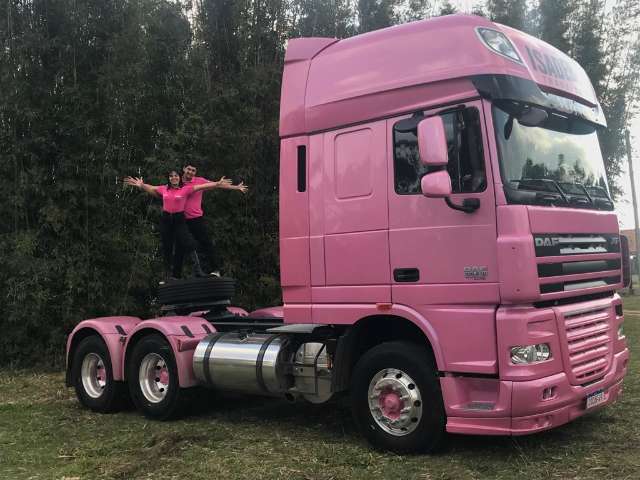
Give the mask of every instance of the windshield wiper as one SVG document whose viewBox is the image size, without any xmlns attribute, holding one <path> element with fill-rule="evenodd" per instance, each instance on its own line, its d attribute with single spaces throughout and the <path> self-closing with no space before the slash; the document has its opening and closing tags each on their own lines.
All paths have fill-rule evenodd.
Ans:
<svg viewBox="0 0 640 480">
<path fill-rule="evenodd" d="M 549 204 L 557 203 L 560 199 L 565 205 L 570 203 L 567 197 L 556 181 L 551 179 L 535 179 L 527 178 L 518 180 L 513 179 L 509 181 L 518 184 L 518 190 L 527 190 L 535 192 L 535 200 L 540 203 Z M 555 192 L 546 188 L 542 191 L 539 187 L 543 185 L 554 187 Z"/>
<path fill-rule="evenodd" d="M 586 206 L 590 205 L 598 209 L 613 210 L 613 203 L 607 195 L 605 190 L 598 187 L 591 187 L 603 191 L 604 195 L 591 195 L 584 185 L 578 182 L 558 182 L 552 179 L 528 179 L 510 180 L 510 182 L 518 184 L 518 190 L 528 190 L 536 193 L 535 196 L 536 203 L 552 204 L 556 204 L 560 201 L 566 205 Z M 575 191 L 575 188 L 579 189 L 579 193 Z M 553 190 L 547 188 L 552 186 Z M 541 191 L 542 186 L 546 187 Z M 570 190 L 569 186 L 574 188 Z"/>
<path fill-rule="evenodd" d="M 586 197 L 586 202 L 582 201 L 576 201 L 579 199 L 571 199 L 577 204 L 583 204 L 587 203 L 592 205 L 595 203 L 593 199 L 583 184 L 577 182 L 571 183 L 573 182 L 558 182 L 559 187 L 563 189 L 567 195 L 579 195 L 582 197 Z M 566 190 L 564 190 L 564 186 L 568 186 L 577 187 L 584 192 L 584 194 L 573 192 Z"/>
</svg>

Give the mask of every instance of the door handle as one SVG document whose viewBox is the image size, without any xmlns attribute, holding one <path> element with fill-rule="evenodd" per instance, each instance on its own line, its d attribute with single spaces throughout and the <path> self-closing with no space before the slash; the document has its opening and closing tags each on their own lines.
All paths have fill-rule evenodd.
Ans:
<svg viewBox="0 0 640 480">
<path fill-rule="evenodd" d="M 402 268 L 400 269 L 394 269 L 394 280 L 397 282 L 418 282 L 420 275 L 419 269 L 415 268 Z"/>
</svg>

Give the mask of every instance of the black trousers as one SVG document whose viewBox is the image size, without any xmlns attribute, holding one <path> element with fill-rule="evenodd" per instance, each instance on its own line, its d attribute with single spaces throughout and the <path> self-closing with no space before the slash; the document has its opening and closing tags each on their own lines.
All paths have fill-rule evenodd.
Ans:
<svg viewBox="0 0 640 480">
<path fill-rule="evenodd" d="M 195 250 L 195 243 L 187 227 L 185 218 L 183 212 L 176 213 L 172 214 L 167 212 L 163 212 L 160 221 L 160 229 L 162 250 L 165 267 L 167 270 L 172 269 L 173 275 L 176 276 L 178 266 L 181 268 L 182 258 L 184 254 L 188 254 Z"/>
<path fill-rule="evenodd" d="M 203 216 L 186 220 L 186 225 L 190 234 L 195 240 L 198 253 L 202 264 L 202 268 L 206 271 L 213 271 L 219 269 L 219 262 L 213 242 L 207 231 L 206 224 Z M 180 250 L 176 252 L 176 257 L 174 265 L 174 276 L 179 277 L 181 273 L 184 257 L 189 252 Z"/>
</svg>

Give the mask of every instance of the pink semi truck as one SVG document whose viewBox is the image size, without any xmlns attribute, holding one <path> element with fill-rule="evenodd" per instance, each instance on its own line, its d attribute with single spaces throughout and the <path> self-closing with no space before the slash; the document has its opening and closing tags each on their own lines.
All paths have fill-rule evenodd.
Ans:
<svg viewBox="0 0 640 480">
<path fill-rule="evenodd" d="M 446 432 L 488 435 L 524 435 L 557 427 L 619 398 L 629 358 L 623 327 L 622 301 L 616 291 L 626 282 L 628 261 L 608 189 L 596 131 L 606 122 L 587 75 L 577 63 L 541 40 L 476 16 L 454 15 L 388 28 L 347 39 L 303 38 L 288 42 L 283 76 L 280 118 L 280 251 L 283 306 L 248 312 L 228 305 L 233 283 L 228 279 L 190 280 L 169 284 L 160 294 L 164 315 L 157 318 L 109 317 L 81 321 L 69 336 L 67 346 L 67 385 L 75 387 L 80 402 L 98 412 L 114 411 L 127 394 L 147 417 L 163 419 L 174 415 L 195 386 L 323 403 L 338 393 L 349 392 L 357 427 L 374 446 L 399 452 L 428 451 L 440 446 Z"/>
</svg>

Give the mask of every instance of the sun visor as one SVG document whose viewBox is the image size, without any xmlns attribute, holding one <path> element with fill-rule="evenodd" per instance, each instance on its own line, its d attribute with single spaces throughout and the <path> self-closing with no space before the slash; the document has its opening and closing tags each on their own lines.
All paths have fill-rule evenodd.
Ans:
<svg viewBox="0 0 640 480">
<path fill-rule="evenodd" d="M 509 75 L 489 75 L 476 75 L 472 77 L 472 82 L 482 97 L 491 100 L 509 100 L 537 105 L 559 113 L 576 117 L 606 128 L 607 123 L 601 108 L 597 102 L 595 106 L 590 106 L 572 99 L 541 90 L 537 83 L 531 80 Z"/>
</svg>

